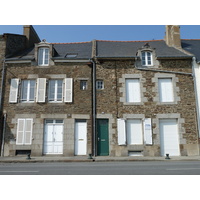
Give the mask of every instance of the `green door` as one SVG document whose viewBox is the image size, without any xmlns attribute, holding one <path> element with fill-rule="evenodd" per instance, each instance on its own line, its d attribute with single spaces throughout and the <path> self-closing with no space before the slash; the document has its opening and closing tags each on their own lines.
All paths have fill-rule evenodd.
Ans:
<svg viewBox="0 0 200 200">
<path fill-rule="evenodd" d="M 98 119 L 97 122 L 97 156 L 105 156 L 109 155 L 109 145 L 108 128 L 108 120 L 106 119 Z"/>
</svg>

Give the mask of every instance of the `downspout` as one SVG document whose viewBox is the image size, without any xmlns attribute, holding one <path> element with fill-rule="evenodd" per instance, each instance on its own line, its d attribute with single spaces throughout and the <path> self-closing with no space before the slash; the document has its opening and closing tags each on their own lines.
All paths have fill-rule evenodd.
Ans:
<svg viewBox="0 0 200 200">
<path fill-rule="evenodd" d="M 93 72 L 92 75 L 92 86 L 93 84 L 92 93 L 92 127 L 93 129 L 92 128 L 93 135 L 92 140 L 93 145 L 91 146 L 93 146 L 92 153 L 93 156 L 96 156 L 96 64 L 94 60 L 92 59 L 91 58 Z"/>
<path fill-rule="evenodd" d="M 1 151 L 1 157 L 5 156 L 4 155 L 4 145 L 5 141 L 4 143 L 5 137 L 6 127 L 6 123 L 7 115 L 8 114 L 4 113 L 3 118 L 3 133 L 2 138 Z"/>
<path fill-rule="evenodd" d="M 2 72 L 1 82 L 0 97 L 0 114 L 2 115 L 2 110 L 3 102 L 2 104 L 3 96 L 3 90 L 5 75 L 5 59 L 3 59 Z M 3 125 L 2 129 L 3 127 L 3 132 L 2 137 L 1 140 L 2 138 L 1 151 L 1 157 L 3 156 L 4 150 L 4 138 L 5 134 L 6 118 L 6 114 L 3 114 L 5 115 L 1 117 L 3 117 Z"/>
</svg>

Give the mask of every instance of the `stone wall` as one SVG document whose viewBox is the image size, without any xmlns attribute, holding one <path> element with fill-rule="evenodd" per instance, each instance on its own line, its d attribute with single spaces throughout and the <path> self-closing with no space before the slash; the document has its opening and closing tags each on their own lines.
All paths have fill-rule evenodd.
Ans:
<svg viewBox="0 0 200 200">
<path fill-rule="evenodd" d="M 178 119 L 180 140 L 180 151 L 181 155 L 199 155 L 198 144 L 198 139 L 196 121 L 196 113 L 195 96 L 193 78 L 191 74 L 180 74 L 175 72 L 192 73 L 191 60 L 177 60 L 159 60 L 160 64 L 158 70 L 172 71 L 175 73 L 170 73 L 151 71 L 150 69 L 146 71 L 135 69 L 133 61 L 107 61 L 103 62 L 97 66 L 97 79 L 103 79 L 105 87 L 103 90 L 97 91 L 97 114 L 111 115 L 115 123 L 111 124 L 114 131 L 110 139 L 110 144 L 112 151 L 110 151 L 110 155 L 117 156 L 127 156 L 129 151 L 142 151 L 144 156 L 160 156 L 159 126 L 158 128 L 159 119 L 166 118 L 174 118 Z M 153 145 L 137 145 L 129 146 L 131 145 L 119 146 L 117 143 L 117 118 L 125 118 L 130 115 L 134 118 L 152 118 L 153 136 Z M 131 76 L 135 76 L 139 77 L 142 84 L 141 88 L 142 96 L 142 102 L 134 105 L 128 104 L 123 101 L 125 88 L 124 77 L 129 77 Z M 172 77 L 174 86 L 175 100 L 173 103 L 163 104 L 158 102 L 158 90 L 156 80 L 159 77 L 166 77 Z"/>
<path fill-rule="evenodd" d="M 7 124 L 5 140 L 5 156 L 14 156 L 17 149 L 30 149 L 33 156 L 34 155 L 41 156 L 43 153 L 43 144 L 44 122 L 45 119 L 64 119 L 64 150 L 63 155 L 68 156 L 74 156 L 74 144 L 71 143 L 74 141 L 74 124 L 76 119 L 83 119 L 87 120 L 87 145 L 88 147 L 87 154 L 91 153 L 92 137 L 92 124 L 91 120 L 92 120 L 91 114 L 92 110 L 92 90 L 91 71 L 91 67 L 86 64 L 80 64 L 57 64 L 47 67 L 43 67 L 33 66 L 29 64 L 7 64 L 6 83 L 4 105 L 4 109 L 8 112 L 7 120 Z M 47 80 L 55 77 L 60 78 L 66 77 L 67 78 L 73 78 L 73 103 L 50 103 L 46 101 L 45 103 L 22 103 L 18 102 L 13 104 L 9 103 L 9 97 L 11 78 L 19 78 L 22 80 L 26 79 L 47 78 Z M 16 145 L 17 119 L 22 117 L 27 118 L 33 118 L 34 123 L 33 128 L 33 138 L 32 145 L 28 146 L 20 146 Z M 87 80 L 88 86 L 88 90 L 80 90 L 80 80 Z"/>
</svg>

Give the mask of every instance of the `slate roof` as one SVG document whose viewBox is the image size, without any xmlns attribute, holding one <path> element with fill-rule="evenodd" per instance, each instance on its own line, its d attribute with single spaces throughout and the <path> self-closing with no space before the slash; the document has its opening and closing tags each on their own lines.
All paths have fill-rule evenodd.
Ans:
<svg viewBox="0 0 200 200">
<path fill-rule="evenodd" d="M 197 62 L 200 62 L 200 40 L 196 39 L 192 39 L 188 40 L 184 39 L 186 40 L 182 40 L 182 48 L 187 51 L 193 54 L 194 54 L 195 58 L 196 56 Z"/>
<path fill-rule="evenodd" d="M 147 43 L 149 44 L 151 48 L 155 48 L 156 54 L 156 55 L 158 58 L 167 57 L 173 58 L 174 57 L 192 57 L 172 47 L 167 46 L 164 40 L 152 40 L 150 41 L 121 41 L 97 41 L 97 57 L 103 58 L 110 57 L 136 57 L 136 54 L 138 50 L 139 49 Z"/>
<path fill-rule="evenodd" d="M 141 48 L 147 43 L 149 44 L 151 48 L 155 48 L 156 56 L 159 58 L 189 58 L 192 56 L 175 48 L 167 46 L 164 40 L 160 40 L 138 41 L 110 41 L 96 40 L 96 57 L 104 59 L 107 58 L 132 58 L 136 57 L 137 50 Z M 53 59 L 62 60 L 67 60 L 90 59 L 92 55 L 92 42 L 80 42 L 78 43 L 52 43 L 54 51 Z M 30 48 L 32 49 L 27 49 L 13 56 L 9 60 L 34 60 L 34 48 Z M 199 52 L 197 46 L 200 46 L 200 40 L 198 40 L 198 44 L 195 43 L 195 41 L 188 41 L 184 40 L 183 43 L 184 48 L 188 51 L 189 49 L 198 53 Z M 198 57 L 200 60 L 200 53 Z"/>
</svg>

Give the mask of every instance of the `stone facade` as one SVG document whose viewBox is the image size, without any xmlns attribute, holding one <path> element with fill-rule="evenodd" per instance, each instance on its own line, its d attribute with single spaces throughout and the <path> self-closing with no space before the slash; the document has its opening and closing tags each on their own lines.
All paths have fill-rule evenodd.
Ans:
<svg viewBox="0 0 200 200">
<path fill-rule="evenodd" d="M 128 156 L 129 151 L 141 151 L 144 156 L 160 156 L 159 122 L 159 119 L 165 119 L 174 118 L 178 120 L 180 144 L 180 155 L 184 156 L 199 155 L 198 142 L 196 120 L 195 94 L 194 90 L 191 64 L 191 60 L 160 60 L 159 70 L 160 69 L 164 71 L 162 72 L 150 69 L 145 71 L 136 69 L 133 61 L 104 61 L 101 65 L 97 65 L 97 79 L 102 79 L 104 82 L 105 88 L 97 93 L 97 113 L 106 115 L 110 115 L 113 122 L 112 125 L 113 130 L 110 140 L 110 155 L 115 156 Z M 119 146 L 117 143 L 117 118 L 128 119 L 138 119 L 151 118 L 153 131 L 153 145 L 129 145 Z M 158 99 L 158 90 L 157 77 L 172 77 L 174 84 L 174 93 L 175 100 L 171 103 L 160 103 Z M 140 78 L 142 84 L 141 89 L 141 103 L 125 103 L 125 86 L 124 82 L 125 78 Z M 182 74 L 176 72 L 186 72 Z"/>
</svg>

